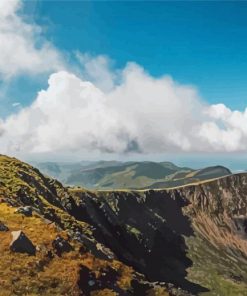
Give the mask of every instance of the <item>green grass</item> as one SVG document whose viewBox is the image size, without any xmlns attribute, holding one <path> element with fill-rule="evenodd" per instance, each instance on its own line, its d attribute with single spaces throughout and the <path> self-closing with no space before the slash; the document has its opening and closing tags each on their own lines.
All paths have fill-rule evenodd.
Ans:
<svg viewBox="0 0 247 296">
<path fill-rule="evenodd" d="M 202 296 L 247 296 L 247 265 L 237 261 L 233 258 L 227 256 L 226 253 L 221 250 L 216 248 L 205 240 L 197 236 L 195 237 L 187 238 L 186 242 L 189 247 L 188 252 L 188 256 L 193 262 L 193 266 L 188 271 L 188 279 L 209 289 L 209 292 L 201 293 Z M 236 281 L 239 277 L 241 281 Z"/>
</svg>

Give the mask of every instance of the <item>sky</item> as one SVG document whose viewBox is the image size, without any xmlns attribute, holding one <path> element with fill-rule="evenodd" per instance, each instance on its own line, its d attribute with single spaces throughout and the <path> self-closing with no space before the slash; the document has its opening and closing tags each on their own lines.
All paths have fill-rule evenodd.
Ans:
<svg viewBox="0 0 247 296">
<path fill-rule="evenodd" d="M 56 24 L 49 35 L 59 47 L 69 51 L 77 49 L 83 52 L 88 52 L 94 55 L 106 54 L 115 61 L 116 66 L 123 67 L 129 60 L 141 65 L 152 75 L 156 77 L 161 75 L 168 74 L 181 83 L 192 84 L 196 86 L 206 100 L 213 103 L 222 102 L 233 108 L 244 109 L 247 96 L 246 82 L 247 74 L 247 22 L 246 18 L 247 12 L 247 2 L 173 2 L 130 2 L 86 2 L 76 1 L 71 4 L 66 1 L 60 2 L 44 1 L 39 7 L 37 21 L 42 23 L 42 16 L 46 16 Z"/>
<path fill-rule="evenodd" d="M 0 152 L 27 158 L 63 158 L 70 159 L 101 158 L 135 159 L 176 160 L 187 165 L 195 161 L 203 165 L 219 163 L 228 164 L 236 169 L 247 169 L 247 113 L 246 109 L 247 89 L 247 2 L 206 2 L 200 1 L 184 2 L 146 2 L 40 1 L 0 0 L 0 44 L 4 45 L 0 53 Z"/>
</svg>

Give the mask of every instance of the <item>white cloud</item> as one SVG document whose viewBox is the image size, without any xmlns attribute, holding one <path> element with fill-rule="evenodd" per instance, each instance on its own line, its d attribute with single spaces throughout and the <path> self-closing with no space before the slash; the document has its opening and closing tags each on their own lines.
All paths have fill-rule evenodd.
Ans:
<svg viewBox="0 0 247 296">
<path fill-rule="evenodd" d="M 123 153 L 129 151 L 137 151 L 143 153 L 158 153 L 182 151 L 190 152 L 227 151 L 242 151 L 247 149 L 247 112 L 232 111 L 222 104 L 209 106 L 199 98 L 195 87 L 178 84 L 170 77 L 153 78 L 139 66 L 130 62 L 123 70 L 116 73 L 108 72 L 109 77 L 119 76 L 118 84 L 112 84 L 111 88 L 106 90 L 100 89 L 90 82 L 85 81 L 73 74 L 63 71 L 52 74 L 49 79 L 49 87 L 39 93 L 36 99 L 30 107 L 23 109 L 0 123 L 0 127 L 4 132 L 0 140 L 0 146 L 4 153 L 40 153 L 44 152 L 53 153 L 81 153 L 87 151 L 92 153 L 96 151 L 104 152 Z M 103 61 L 100 59 L 100 67 Z"/>
<path fill-rule="evenodd" d="M 22 73 L 33 74 L 38 74 L 46 72 L 56 71 L 63 68 L 63 60 L 61 55 L 57 49 L 48 41 L 41 37 L 41 33 L 42 31 L 40 27 L 34 24 L 27 23 L 21 13 L 22 5 L 22 0 L 0 0 L 0 42 L 1 46 L 0 55 L 0 79 L 6 79 Z"/>
<path fill-rule="evenodd" d="M 17 108 L 15 107 L 20 107 L 21 105 L 21 103 L 19 102 L 14 102 L 13 104 L 12 102 L 12 107 Z"/>
<path fill-rule="evenodd" d="M 118 73 L 114 71 L 111 71 L 111 64 L 113 63 L 107 56 L 101 55 L 94 57 L 89 54 L 83 54 L 77 51 L 76 56 L 80 63 L 82 67 L 81 71 L 82 71 L 84 78 L 92 82 L 98 87 L 104 91 L 108 91 L 112 90 L 118 78 Z"/>
<path fill-rule="evenodd" d="M 1 147 L 5 146 L 8 151 L 21 151 L 42 152 L 58 150 L 71 151 L 81 149 L 98 149 L 106 151 L 124 151 L 128 135 L 119 121 L 113 110 L 110 110 L 107 104 L 105 95 L 90 82 L 84 82 L 74 75 L 66 72 L 58 72 L 50 76 L 49 81 L 49 88 L 45 91 L 41 91 L 33 104 L 16 115 L 11 116 L 3 123 L 4 134 Z"/>
<path fill-rule="evenodd" d="M 206 121 L 201 124 L 199 135 L 206 143 L 209 147 L 215 151 L 225 151 L 229 152 L 238 151 L 247 151 L 247 109 L 243 112 L 237 111 L 233 111 L 228 108 L 223 104 L 217 104 L 208 107 L 205 112 L 207 114 L 211 117 L 211 121 Z"/>
</svg>

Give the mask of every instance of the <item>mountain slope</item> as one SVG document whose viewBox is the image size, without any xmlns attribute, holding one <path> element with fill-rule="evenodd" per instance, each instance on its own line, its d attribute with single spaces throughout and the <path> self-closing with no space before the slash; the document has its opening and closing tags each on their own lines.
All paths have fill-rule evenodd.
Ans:
<svg viewBox="0 0 247 296">
<path fill-rule="evenodd" d="M 164 287 L 147 282 L 144 276 L 135 272 L 132 268 L 117 260 L 115 254 L 96 239 L 93 226 L 84 221 L 75 219 L 72 213 L 76 215 L 77 201 L 59 182 L 45 177 L 36 169 L 15 159 L 0 155 L 0 222 L 10 230 L 0 232 L 0 252 L 1 256 L 0 275 L 1 290 L 0 295 L 106 295 L 135 295 L 139 288 L 156 294 L 156 290 L 162 291 L 162 295 L 174 295 Z M 17 253 L 10 251 L 11 231 L 22 230 L 36 247 L 35 257 L 27 254 Z M 57 254 L 54 248 L 55 240 L 58 236 L 64 238 L 71 246 L 72 250 L 61 255 Z M 25 216 L 19 211 L 23 205 L 31 207 L 33 214 L 29 216 Z M 84 191 L 85 196 L 90 194 Z"/>
<path fill-rule="evenodd" d="M 209 295 L 247 295 L 247 232 L 246 228 L 247 214 L 247 174 L 240 174 L 226 177 L 196 185 L 167 190 L 151 190 L 132 192 L 125 191 L 111 192 L 98 192 L 98 206 L 102 211 L 105 220 L 90 222 L 97 228 L 107 233 L 105 228 L 114 226 L 118 231 L 111 240 L 105 236 L 105 244 L 121 256 L 121 261 L 128 262 L 138 270 L 147 275 L 150 280 L 155 280 L 172 282 L 196 294 Z M 120 252 L 123 245 L 132 256 L 130 261 L 129 254 Z M 88 216 L 95 217 L 94 213 L 90 211 L 90 207 L 86 207 Z"/>
<path fill-rule="evenodd" d="M 230 175 L 232 174 L 230 170 L 222 166 L 214 166 L 212 167 L 208 167 L 203 169 L 191 171 L 192 172 L 187 172 L 179 171 L 177 172 L 165 181 L 153 183 L 151 186 L 145 188 L 147 189 L 150 188 L 152 189 L 161 188 L 168 188 L 182 186 L 190 184 L 194 184 L 199 183 L 206 180 L 206 181 Z"/>
<path fill-rule="evenodd" d="M 80 186 L 91 189 L 133 189 L 156 188 L 165 188 L 183 185 L 207 179 L 211 179 L 231 174 L 230 170 L 224 167 L 220 166 L 211 167 L 199 170 L 195 170 L 184 167 L 179 167 L 170 162 L 150 162 L 146 161 L 142 162 L 129 162 L 101 161 L 92 163 L 72 165 L 68 165 L 52 163 L 42 163 L 38 165 L 42 172 L 60 179 L 64 183 L 68 185 L 73 185 Z"/>
<path fill-rule="evenodd" d="M 116 191 L 105 191 L 92 192 L 77 188 L 66 189 L 59 182 L 43 176 L 38 170 L 13 158 L 0 156 L 0 212 L 2 221 L 12 230 L 22 229 L 35 245 L 45 245 L 44 255 L 39 247 L 34 257 L 9 251 L 10 232 L 0 232 L 1 272 L 1 286 L 7 295 L 23 295 L 26 290 L 41 295 L 62 295 L 67 287 L 67 295 L 235 295 L 247 295 L 247 178 L 246 174 L 233 175 L 193 185 L 166 190 Z M 73 251 L 63 254 L 60 258 L 54 251 L 54 238 L 58 235 L 62 236 L 73 246 Z M 33 210 L 33 214 L 30 218 L 14 212 L 20 205 L 29 205 Z M 45 254 L 50 251 L 52 255 L 48 262 Z M 37 261 L 41 262 L 36 266 Z"/>
</svg>

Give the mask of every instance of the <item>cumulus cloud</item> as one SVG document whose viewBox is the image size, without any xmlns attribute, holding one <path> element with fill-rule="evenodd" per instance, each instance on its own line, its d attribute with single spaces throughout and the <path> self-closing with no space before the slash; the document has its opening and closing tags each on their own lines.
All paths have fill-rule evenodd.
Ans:
<svg viewBox="0 0 247 296">
<path fill-rule="evenodd" d="M 81 52 L 76 52 L 76 56 L 80 63 L 82 75 L 88 80 L 92 82 L 98 87 L 104 91 L 108 91 L 112 90 L 119 77 L 118 73 L 115 71 L 111 71 L 111 67 L 113 63 L 108 57 L 104 55 L 100 55 L 95 57 L 87 53 L 85 54 L 79 53 Z"/>
<path fill-rule="evenodd" d="M 108 69 L 108 77 L 114 77 L 118 74 L 118 83 L 113 82 L 110 88 L 98 87 L 91 82 L 83 80 L 74 74 L 64 71 L 55 72 L 50 76 L 47 89 L 40 91 L 32 105 L 21 110 L 0 123 L 0 128 L 3 132 L 0 142 L 1 152 L 15 154 L 21 152 L 41 153 L 46 152 L 75 153 L 88 151 L 92 152 L 96 151 L 114 153 L 138 152 L 143 153 L 157 153 L 183 151 L 190 152 L 198 151 L 202 152 L 215 151 L 241 151 L 247 149 L 247 112 L 232 111 L 223 104 L 209 105 L 202 101 L 194 87 L 177 83 L 169 76 L 155 78 L 145 72 L 143 68 L 133 63 L 129 63 L 123 70 L 115 73 Z M 102 56 L 99 61 L 99 67 L 102 67 Z"/>
<path fill-rule="evenodd" d="M 39 93 L 37 98 L 29 108 L 24 109 L 16 115 L 11 116 L 3 123 L 2 127 L 5 132 L 2 140 L 3 142 L 1 146 L 5 146 L 8 151 L 22 151 L 41 152 L 67 150 L 71 151 L 81 149 L 99 149 L 103 151 L 125 151 L 128 140 L 128 135 L 125 129 L 125 126 L 120 123 L 115 112 L 109 108 L 104 93 L 89 82 L 82 81 L 73 74 L 66 72 L 58 72 L 50 76 L 48 89 Z"/>
<path fill-rule="evenodd" d="M 21 73 L 36 74 L 53 71 L 56 71 L 63 68 L 63 60 L 62 56 L 56 48 L 48 41 L 41 37 L 42 29 L 37 25 L 26 22 L 21 13 L 23 4 L 21 0 L 0 0 L 0 42 L 1 46 L 0 55 L 0 79 L 7 79 L 12 77 Z"/>
<path fill-rule="evenodd" d="M 208 146 L 215 151 L 225 151 L 229 152 L 238 151 L 246 151 L 247 147 L 247 108 L 244 112 L 236 111 L 238 110 L 233 111 L 228 108 L 223 104 L 217 104 L 208 107 L 205 112 L 211 119 L 202 123 L 199 132 L 199 136 L 204 140 L 206 147 Z"/>
</svg>

